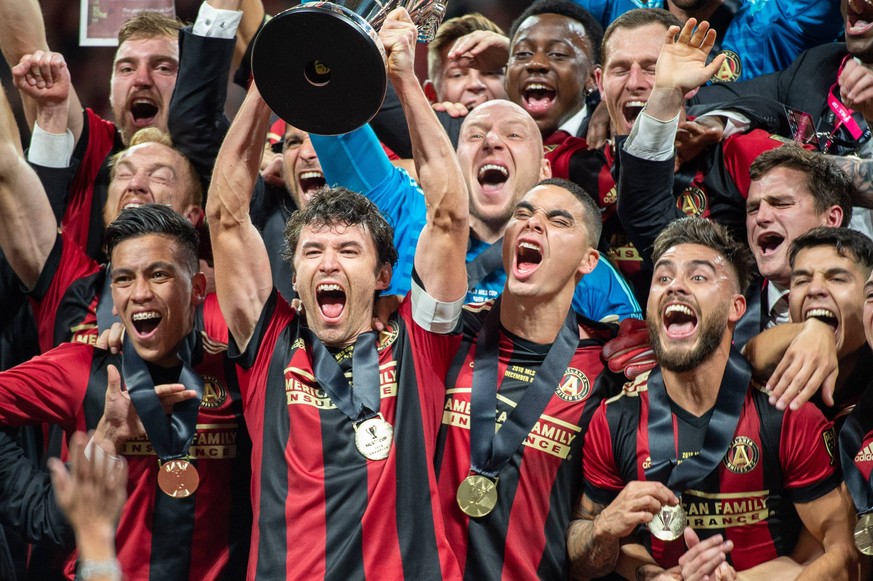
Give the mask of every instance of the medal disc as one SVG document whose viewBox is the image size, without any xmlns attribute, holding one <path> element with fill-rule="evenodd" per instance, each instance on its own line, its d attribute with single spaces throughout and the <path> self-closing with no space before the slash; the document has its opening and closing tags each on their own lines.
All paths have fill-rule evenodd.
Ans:
<svg viewBox="0 0 873 581">
<path fill-rule="evenodd" d="M 184 459 L 177 459 L 164 462 L 160 466 L 157 478 L 158 484 L 162 491 L 169 496 L 176 498 L 183 498 L 189 496 L 195 492 L 199 484 L 199 475 L 195 467 L 188 461 Z"/>
<path fill-rule="evenodd" d="M 860 516 L 854 530 L 854 541 L 857 548 L 863 555 L 873 555 L 873 513 L 867 513 Z"/>
<path fill-rule="evenodd" d="M 496 483 L 489 478 L 479 475 L 471 475 L 466 478 L 460 483 L 456 495 L 456 499 L 461 510 L 469 516 L 476 518 L 484 516 L 490 513 L 497 503 L 498 496 Z"/>
<path fill-rule="evenodd" d="M 393 438 L 393 427 L 379 413 L 379 415 L 354 425 L 355 431 L 355 445 L 359 452 L 366 458 L 370 460 L 383 460 L 387 458 L 390 452 Z"/>
<path fill-rule="evenodd" d="M 664 505 L 661 509 L 647 525 L 652 534 L 657 538 L 664 541 L 672 541 L 681 537 L 686 524 L 686 514 L 679 503 L 675 506 Z"/>
</svg>

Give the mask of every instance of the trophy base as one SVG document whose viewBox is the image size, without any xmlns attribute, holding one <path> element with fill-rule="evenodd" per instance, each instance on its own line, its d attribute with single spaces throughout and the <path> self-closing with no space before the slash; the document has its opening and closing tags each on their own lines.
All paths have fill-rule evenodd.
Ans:
<svg viewBox="0 0 873 581">
<path fill-rule="evenodd" d="M 328 2 L 313 2 L 294 7 L 279 14 L 266 23 L 256 38 L 252 51 L 252 74 L 262 96 L 274 113 L 291 125 L 304 131 L 322 135 L 336 135 L 350 132 L 367 123 L 378 111 L 384 99 L 387 80 L 385 52 L 375 30 L 362 18 L 344 7 Z"/>
</svg>

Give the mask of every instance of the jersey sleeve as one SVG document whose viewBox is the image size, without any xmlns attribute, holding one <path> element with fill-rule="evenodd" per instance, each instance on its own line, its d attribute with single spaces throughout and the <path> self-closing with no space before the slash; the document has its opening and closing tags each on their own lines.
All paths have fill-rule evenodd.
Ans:
<svg viewBox="0 0 873 581">
<path fill-rule="evenodd" d="M 88 257 L 79 245 L 72 241 L 65 232 L 58 235 L 56 242 L 33 289 L 29 292 L 38 329 L 41 351 L 46 352 L 54 346 L 55 319 L 60 305 L 71 285 L 77 280 L 92 275 L 100 270 L 100 266 L 92 259 Z"/>
<path fill-rule="evenodd" d="M 782 425 L 780 441 L 780 457 L 782 464 L 784 484 L 793 502 L 809 502 L 824 495 L 840 485 L 835 473 L 836 451 L 836 440 L 834 428 L 814 405 L 805 405 L 796 411 L 786 410 Z"/>
<path fill-rule="evenodd" d="M 617 316 L 617 320 L 621 321 L 627 318 L 642 318 L 642 311 L 628 283 L 606 258 L 601 257 L 593 271 L 582 278 L 574 292 L 572 304 L 576 312 L 590 319 L 597 321 L 609 320 L 610 316 Z"/>
<path fill-rule="evenodd" d="M 605 400 L 594 413 L 585 436 L 583 451 L 583 469 L 585 494 L 595 502 L 605 505 L 611 503 L 626 484 L 622 479 L 614 457 L 614 449 L 612 443 L 612 436 L 606 415 L 607 403 Z"/>
<path fill-rule="evenodd" d="M 423 192 L 407 172 L 391 164 L 372 129 L 366 125 L 355 131 L 341 136 L 310 136 L 319 158 L 327 183 L 342 186 L 361 193 L 370 199 L 379 209 L 395 230 L 394 242 L 399 255 L 390 286 L 383 294 L 405 295 L 410 290 L 414 253 L 420 232 L 426 222 L 426 210 Z"/>
<path fill-rule="evenodd" d="M 727 138 L 723 144 L 724 162 L 727 169 L 743 198 L 747 198 L 751 180 L 749 172 L 749 167 L 758 156 L 766 151 L 779 147 L 785 143 L 784 139 L 759 129 L 755 129 L 747 133 L 735 135 Z"/>
<path fill-rule="evenodd" d="M 59 424 L 69 433 L 76 429 L 78 417 L 82 414 L 83 403 L 88 384 L 93 356 L 93 347 L 80 343 L 67 343 L 8 370 L 0 373 L 0 424 L 18 426 L 42 423 Z"/>
</svg>

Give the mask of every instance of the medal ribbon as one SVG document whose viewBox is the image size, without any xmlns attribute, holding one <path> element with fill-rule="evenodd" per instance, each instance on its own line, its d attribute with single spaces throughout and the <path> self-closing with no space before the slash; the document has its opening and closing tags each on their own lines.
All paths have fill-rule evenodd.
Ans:
<svg viewBox="0 0 873 581">
<path fill-rule="evenodd" d="M 354 346 L 352 360 L 353 388 L 349 383 L 335 358 L 309 328 L 301 327 L 301 331 L 309 345 L 312 356 L 314 374 L 318 382 L 339 410 L 354 422 L 367 419 L 378 414 L 380 407 L 379 384 L 379 363 L 375 332 L 367 332 L 359 335 Z"/>
<path fill-rule="evenodd" d="M 854 461 L 854 456 L 860 449 L 865 436 L 873 427 L 873 390 L 869 386 L 864 392 L 854 410 L 846 419 L 839 433 L 839 449 L 844 478 L 859 515 L 873 511 L 873 480 L 866 480 Z"/>
<path fill-rule="evenodd" d="M 132 402 L 142 422 L 148 437 L 161 463 L 185 457 L 193 441 L 198 413 L 204 387 L 202 379 L 189 365 L 190 355 L 186 354 L 186 344 L 183 342 L 180 354 L 183 364 L 178 382 L 195 391 L 197 397 L 176 404 L 169 421 L 164 411 L 159 398 L 155 391 L 155 385 L 147 365 L 136 352 L 131 340 L 124 341 L 122 365 L 124 380 Z"/>
<path fill-rule="evenodd" d="M 500 297 L 494 303 L 478 336 L 473 372 L 471 402 L 471 471 L 494 479 L 521 445 L 540 416 L 565 372 L 579 343 L 579 336 L 575 313 L 572 309 L 568 312 L 563 326 L 531 383 L 500 429 L 495 433 L 499 354 Z"/>
<path fill-rule="evenodd" d="M 679 495 L 684 491 L 703 480 L 722 460 L 736 429 L 751 376 L 751 369 L 747 361 L 732 346 L 717 398 L 700 453 L 677 464 L 675 437 L 673 430 L 673 416 L 660 368 L 655 368 L 648 377 L 649 409 L 648 433 L 651 467 L 645 470 L 646 479 L 662 482 Z"/>
</svg>

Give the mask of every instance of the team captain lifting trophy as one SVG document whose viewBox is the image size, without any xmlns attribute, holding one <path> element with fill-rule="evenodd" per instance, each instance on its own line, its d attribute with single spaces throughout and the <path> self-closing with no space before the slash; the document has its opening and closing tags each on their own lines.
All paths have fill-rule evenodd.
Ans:
<svg viewBox="0 0 873 581">
<path fill-rule="evenodd" d="M 349 132 L 370 121 L 381 105 L 385 95 L 387 81 L 385 52 L 377 34 L 386 16 L 397 7 L 404 7 L 418 27 L 418 42 L 428 42 L 432 40 L 445 12 L 446 0 L 346 0 L 339 2 L 308 2 L 282 12 L 266 23 L 256 38 L 252 54 L 252 73 L 264 100 L 277 115 L 291 125 L 307 132 L 324 135 L 335 135 Z"/>
</svg>

